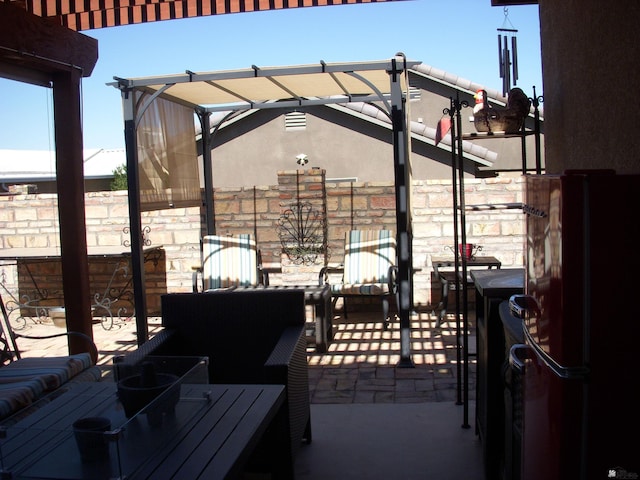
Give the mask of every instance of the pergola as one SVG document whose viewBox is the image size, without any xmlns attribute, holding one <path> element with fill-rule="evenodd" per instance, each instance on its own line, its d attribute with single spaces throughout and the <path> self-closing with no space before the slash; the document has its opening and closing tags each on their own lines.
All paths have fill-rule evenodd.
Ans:
<svg viewBox="0 0 640 480">
<path fill-rule="evenodd" d="M 408 96 L 407 70 L 420 63 L 408 61 L 402 53 L 388 60 L 352 63 L 327 63 L 282 67 L 253 67 L 249 69 L 200 73 L 188 71 L 181 74 L 127 79 L 115 77 L 112 85 L 121 91 L 123 104 L 127 164 L 132 261 L 138 342 L 146 341 L 148 333 L 144 283 L 143 231 L 140 211 L 190 204 L 200 205 L 202 201 L 198 179 L 193 180 L 193 171 L 197 172 L 196 138 L 193 114 L 197 115 L 202 125 L 202 151 L 208 231 L 212 230 L 213 197 L 210 136 L 205 132 L 211 132 L 210 117 L 213 112 L 233 112 L 257 109 L 284 109 L 338 103 L 359 102 L 373 103 L 391 119 L 395 184 L 398 257 L 399 312 L 401 333 L 401 366 L 413 366 L 410 354 L 410 323 L 412 268 L 412 243 L 410 209 L 410 182 L 409 139 L 406 103 Z"/>
</svg>

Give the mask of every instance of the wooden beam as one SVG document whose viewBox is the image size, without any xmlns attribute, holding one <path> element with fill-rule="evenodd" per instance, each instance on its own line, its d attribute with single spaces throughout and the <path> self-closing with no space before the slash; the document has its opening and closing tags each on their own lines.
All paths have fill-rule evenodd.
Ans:
<svg viewBox="0 0 640 480">
<path fill-rule="evenodd" d="M 36 16 L 5 2 L 0 2 L 0 76 L 42 85 L 43 79 L 56 73 L 74 70 L 79 70 L 84 78 L 90 76 L 98 58 L 98 44 L 97 40 L 56 24 L 49 20 Z"/>
</svg>

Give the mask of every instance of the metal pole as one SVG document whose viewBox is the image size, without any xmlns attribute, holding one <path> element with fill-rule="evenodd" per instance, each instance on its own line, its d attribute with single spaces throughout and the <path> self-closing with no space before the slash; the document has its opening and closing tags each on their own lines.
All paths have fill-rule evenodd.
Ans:
<svg viewBox="0 0 640 480">
<path fill-rule="evenodd" d="M 207 235 L 215 235 L 215 224 L 213 200 L 213 184 L 211 150 L 210 125 L 210 112 L 197 112 L 201 122 L 202 140 L 202 154 L 205 196 Z"/>
<path fill-rule="evenodd" d="M 470 428 L 468 417 L 468 404 L 469 400 L 468 381 L 468 365 L 469 361 L 468 342 L 468 304 L 467 281 L 467 263 L 466 255 L 462 253 L 462 272 L 461 279 L 458 279 L 458 275 L 456 271 L 456 280 L 460 282 L 462 292 L 463 316 L 463 350 L 464 354 L 463 369 L 463 384 L 464 388 L 463 403 L 463 428 Z M 461 114 L 461 108 L 468 106 L 467 102 L 458 102 L 458 107 L 456 110 L 456 119 L 458 134 L 457 140 L 458 142 L 459 164 L 459 177 L 460 193 L 459 198 L 461 241 L 464 251 L 466 242 L 466 223 L 464 181 L 464 165 Z"/>
<path fill-rule="evenodd" d="M 534 128 L 535 150 L 536 172 L 538 175 L 542 174 L 541 159 L 540 128 L 540 116 L 539 107 L 540 103 L 544 98 L 541 96 L 537 96 L 535 86 L 533 86 L 533 94 L 532 103 L 534 107 Z"/>
<path fill-rule="evenodd" d="M 457 278 L 457 273 L 459 270 L 459 258 L 457 246 L 459 234 L 458 227 L 458 200 L 457 177 L 457 171 L 458 157 L 456 152 L 457 140 L 457 128 L 455 120 L 456 111 L 459 107 L 458 101 L 450 97 L 450 107 L 442 112 L 448 114 L 451 120 L 451 156 L 452 178 L 453 222 L 453 231 L 454 237 L 453 241 L 454 265 L 455 279 L 454 277 L 455 293 L 456 354 L 456 372 L 457 386 L 456 391 L 457 395 L 456 402 L 457 405 L 462 405 L 462 360 L 460 339 L 461 339 L 459 284 Z"/>
<path fill-rule="evenodd" d="M 128 194 L 131 250 L 132 278 L 133 282 L 137 342 L 139 346 L 148 340 L 147 310 L 145 288 L 145 277 L 143 247 L 143 234 L 141 222 L 140 193 L 140 188 L 137 155 L 137 141 L 135 115 L 134 94 L 130 89 L 122 89 L 125 132 L 125 145 L 127 165 Z"/>
</svg>

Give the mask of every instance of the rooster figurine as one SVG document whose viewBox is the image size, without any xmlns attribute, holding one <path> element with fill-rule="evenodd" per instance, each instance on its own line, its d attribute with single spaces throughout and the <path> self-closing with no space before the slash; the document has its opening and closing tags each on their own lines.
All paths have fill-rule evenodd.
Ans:
<svg viewBox="0 0 640 480">
<path fill-rule="evenodd" d="M 529 114 L 531 102 L 524 92 L 519 88 L 514 88 L 509 91 L 507 103 L 506 107 L 493 107 L 488 103 L 486 90 L 477 90 L 475 97 L 476 103 L 473 110 L 474 116 L 474 124 L 477 132 L 481 132 L 494 133 L 498 132 L 511 133 L 518 133 L 522 127 L 525 117 Z"/>
</svg>

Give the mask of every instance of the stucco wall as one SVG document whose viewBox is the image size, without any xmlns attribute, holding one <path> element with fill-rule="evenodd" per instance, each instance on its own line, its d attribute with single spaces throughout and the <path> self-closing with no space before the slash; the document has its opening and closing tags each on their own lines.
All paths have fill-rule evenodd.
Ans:
<svg viewBox="0 0 640 480">
<path fill-rule="evenodd" d="M 637 72 L 640 55 L 640 31 L 637 24 L 640 17 L 640 2 L 609 2 L 605 4 L 598 0 L 539 0 L 543 69 L 547 173 L 560 173 L 567 169 L 611 168 L 621 173 L 640 173 L 640 141 L 634 119 L 638 109 L 637 93 L 640 89 L 640 77 Z"/>
<path fill-rule="evenodd" d="M 277 171 L 296 168 L 296 156 L 301 153 L 309 155 L 309 165 L 324 169 L 328 178 L 356 177 L 361 182 L 391 182 L 394 178 L 392 134 L 390 125 L 382 126 L 374 121 L 360 119 L 354 111 L 347 109 L 348 113 L 333 106 L 316 106 L 295 109 L 306 114 L 306 129 L 288 131 L 285 127 L 285 115 L 294 109 L 269 109 L 256 111 L 228 126 L 222 126 L 212 138 L 213 183 L 217 187 L 275 184 Z M 410 120 L 435 129 L 443 114 L 443 109 L 450 107 L 450 97 L 457 94 L 471 106 L 461 111 L 462 132 L 466 134 L 477 132 L 471 119 L 474 102 L 473 92 L 457 89 L 450 85 L 410 72 L 410 84 L 420 91 L 420 96 L 407 103 Z M 450 174 L 450 148 L 443 143 L 436 147 L 432 142 L 412 139 L 412 168 L 415 179 L 449 178 Z M 489 150 L 497 155 L 492 166 L 485 169 L 522 171 L 522 142 L 520 138 L 474 139 L 475 147 Z M 535 138 L 530 135 L 525 138 L 527 165 L 529 169 L 535 168 Z M 522 86 L 528 96 L 533 95 L 532 86 Z M 542 124 L 541 149 L 544 149 L 544 124 Z M 526 128 L 533 129 L 533 121 L 529 117 Z M 541 94 L 543 90 L 538 85 L 536 93 Z"/>
</svg>

